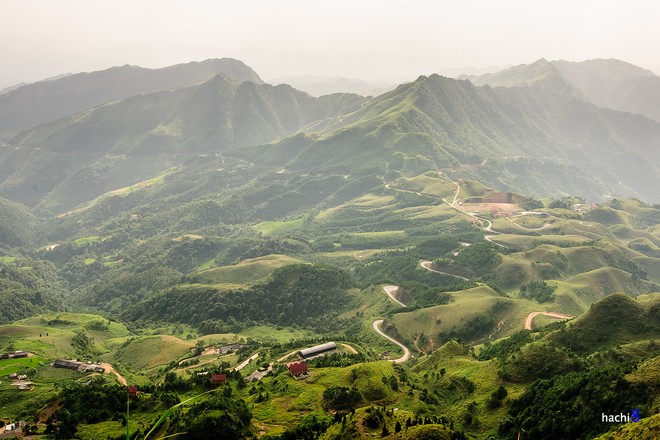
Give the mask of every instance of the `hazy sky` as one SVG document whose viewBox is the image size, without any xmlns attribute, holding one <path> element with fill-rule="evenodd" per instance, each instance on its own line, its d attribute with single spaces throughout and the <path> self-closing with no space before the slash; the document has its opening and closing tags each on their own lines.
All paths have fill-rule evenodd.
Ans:
<svg viewBox="0 0 660 440">
<path fill-rule="evenodd" d="M 410 79 L 445 68 L 461 66 L 500 66 L 532 62 L 538 58 L 578 60 L 598 58 L 619 58 L 660 73 L 660 2 L 639 0 L 612 1 L 602 0 L 541 1 L 533 0 L 372 1 L 254 0 L 200 0 L 187 2 L 164 0 L 42 0 L 0 0 L 0 88 L 23 81 L 29 82 L 64 73 L 99 70 L 115 65 L 132 64 L 150 68 L 209 58 L 235 57 L 253 67 L 264 79 L 293 75 L 343 76 L 366 79 Z"/>
</svg>

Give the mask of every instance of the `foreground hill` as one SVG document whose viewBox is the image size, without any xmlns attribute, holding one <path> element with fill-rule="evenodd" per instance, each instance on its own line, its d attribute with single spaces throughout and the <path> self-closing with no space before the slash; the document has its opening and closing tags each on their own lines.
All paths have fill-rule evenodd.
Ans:
<svg viewBox="0 0 660 440">
<path fill-rule="evenodd" d="M 135 95 L 189 86 L 206 81 L 219 73 L 237 82 L 250 81 L 257 83 L 264 83 L 253 70 L 238 60 L 222 58 L 176 65 L 159 69 L 150 69 L 127 65 L 89 73 L 80 73 L 24 85 L 0 95 L 0 140 L 25 129 L 62 118 L 99 105 L 128 98 Z"/>
</svg>

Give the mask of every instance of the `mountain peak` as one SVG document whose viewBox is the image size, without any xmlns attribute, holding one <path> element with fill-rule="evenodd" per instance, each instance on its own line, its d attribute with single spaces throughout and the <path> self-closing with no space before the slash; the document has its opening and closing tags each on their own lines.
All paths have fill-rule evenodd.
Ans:
<svg viewBox="0 0 660 440">
<path fill-rule="evenodd" d="M 241 61 L 229 58 L 221 58 L 176 65 L 157 69 L 151 69 L 129 65 L 117 66 L 104 70 L 94 72 L 74 74 L 57 79 L 28 84 L 0 96 L 0 138 L 9 136 L 31 127 L 56 120 L 99 105 L 128 98 L 132 96 L 185 87 L 204 82 L 219 74 L 231 80 L 238 82 L 250 81 L 257 84 L 264 83 L 257 73 Z M 61 101 L 60 96 L 67 96 L 67 100 Z"/>
<path fill-rule="evenodd" d="M 530 64 L 525 64 L 519 65 L 491 74 L 486 74 L 470 80 L 477 86 L 488 85 L 496 87 L 508 87 L 534 83 L 534 82 L 551 80 L 556 81 L 561 77 L 559 70 L 551 63 L 544 58 L 542 58 Z"/>
</svg>

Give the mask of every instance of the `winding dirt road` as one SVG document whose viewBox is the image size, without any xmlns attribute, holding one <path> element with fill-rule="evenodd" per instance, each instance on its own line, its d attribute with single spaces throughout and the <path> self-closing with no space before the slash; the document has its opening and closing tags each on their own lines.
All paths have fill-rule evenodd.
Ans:
<svg viewBox="0 0 660 440">
<path fill-rule="evenodd" d="M 235 367 L 234 366 L 234 371 L 239 371 L 248 365 L 251 361 L 256 359 L 259 357 L 259 353 L 255 353 L 250 357 L 245 360 Z"/>
<path fill-rule="evenodd" d="M 410 350 L 405 346 L 391 337 L 386 334 L 380 329 L 380 325 L 385 321 L 381 319 L 373 322 L 373 327 L 376 332 L 381 336 L 386 339 L 403 349 L 404 355 L 397 359 L 392 359 L 389 361 L 398 364 L 403 363 L 409 360 L 410 356 Z"/>
<path fill-rule="evenodd" d="M 111 364 L 107 363 L 101 363 L 100 365 L 104 370 L 105 373 L 112 373 L 116 376 L 118 380 L 122 385 L 127 386 L 127 382 L 125 378 L 119 373 L 117 372 Z"/>
<path fill-rule="evenodd" d="M 556 313 L 554 312 L 531 312 L 527 317 L 524 325 L 524 329 L 528 330 L 532 330 L 532 325 L 533 321 L 536 316 L 541 315 L 559 319 L 570 319 L 574 318 L 574 316 Z"/>
<path fill-rule="evenodd" d="M 383 289 L 390 299 L 398 304 L 403 307 L 408 307 L 400 301 L 395 298 L 393 294 L 395 292 L 398 290 L 399 286 L 389 285 L 385 285 L 387 286 L 383 286 Z"/>
<path fill-rule="evenodd" d="M 440 274 L 446 275 L 458 278 L 467 281 L 469 281 L 469 279 L 464 277 L 449 273 L 438 271 L 434 269 L 431 268 L 431 267 L 433 263 L 432 261 L 422 261 L 421 263 L 420 261 L 420 266 L 427 270 Z"/>
<path fill-rule="evenodd" d="M 535 232 L 536 231 L 540 231 L 546 229 L 553 225 L 550 223 L 544 223 L 541 227 L 535 228 L 531 228 L 519 225 L 513 219 L 519 217 L 517 216 L 513 217 L 506 217 L 507 222 L 508 221 L 518 228 L 523 230 Z M 519 215 L 529 215 L 531 214 L 526 212 L 521 214 Z"/>
</svg>

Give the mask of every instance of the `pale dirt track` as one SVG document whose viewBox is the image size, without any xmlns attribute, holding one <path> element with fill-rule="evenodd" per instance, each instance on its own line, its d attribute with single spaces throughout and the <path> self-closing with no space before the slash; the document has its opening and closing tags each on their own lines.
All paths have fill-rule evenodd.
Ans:
<svg viewBox="0 0 660 440">
<path fill-rule="evenodd" d="M 395 298 L 393 294 L 395 292 L 398 290 L 399 286 L 389 285 L 385 285 L 387 286 L 383 286 L 383 289 L 390 299 L 398 304 L 403 307 L 408 307 L 400 301 Z"/>
<path fill-rule="evenodd" d="M 508 221 L 518 228 L 523 230 L 530 231 L 535 232 L 533 231 L 538 231 L 543 230 L 553 225 L 549 223 L 546 223 L 540 227 L 536 228 L 531 228 L 519 225 L 510 217 L 506 217 L 507 222 Z M 520 215 L 527 215 L 527 213 L 524 213 Z"/>
<path fill-rule="evenodd" d="M 117 372 L 111 364 L 107 363 L 102 363 L 99 365 L 103 368 L 105 373 L 112 373 L 116 376 L 118 380 L 122 385 L 127 386 L 127 382 L 125 378 L 118 372 Z"/>
<path fill-rule="evenodd" d="M 234 371 L 239 371 L 248 365 L 251 361 L 256 359 L 259 357 L 259 353 L 256 353 L 252 355 L 252 356 L 245 360 L 235 367 L 234 366 Z"/>
<path fill-rule="evenodd" d="M 575 317 L 573 316 L 562 314 L 551 312 L 531 312 L 527 317 L 525 322 L 524 329 L 531 330 L 532 326 L 533 320 L 536 316 L 541 315 L 559 319 L 571 319 Z"/>
<path fill-rule="evenodd" d="M 432 264 L 433 264 L 432 261 L 422 261 L 421 263 L 420 261 L 420 266 L 427 270 L 440 274 L 446 275 L 458 278 L 467 281 L 469 281 L 469 279 L 464 277 L 449 273 L 438 271 L 431 268 Z"/>
<path fill-rule="evenodd" d="M 399 342 L 387 335 L 381 331 L 380 326 L 384 320 L 380 319 L 373 322 L 373 327 L 376 332 L 381 336 L 385 338 L 391 342 L 402 348 L 404 352 L 403 356 L 397 359 L 389 360 L 392 362 L 398 364 L 403 363 L 409 360 L 410 356 L 410 350 L 405 346 Z"/>
</svg>

